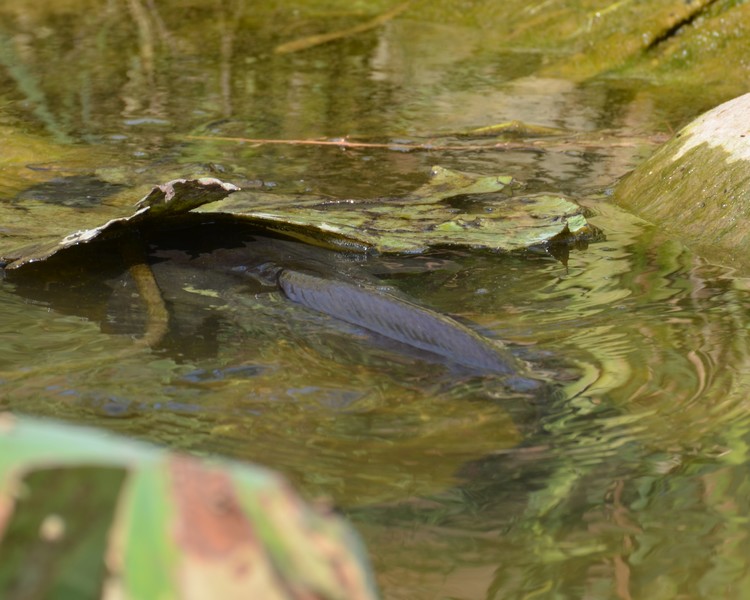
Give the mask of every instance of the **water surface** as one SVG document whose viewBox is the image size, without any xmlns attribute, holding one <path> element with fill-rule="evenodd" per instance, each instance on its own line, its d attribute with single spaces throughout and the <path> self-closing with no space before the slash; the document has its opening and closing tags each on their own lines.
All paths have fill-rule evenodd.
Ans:
<svg viewBox="0 0 750 600">
<path fill-rule="evenodd" d="M 0 408 L 86 423 L 192 452 L 258 462 L 284 471 L 307 497 L 329 496 L 349 515 L 366 540 L 385 598 L 742 598 L 747 587 L 748 421 L 746 414 L 748 281 L 700 259 L 647 224 L 608 204 L 608 189 L 653 147 L 652 139 L 680 123 L 687 108 L 671 105 L 665 88 L 613 78 L 577 83 L 534 75 L 551 50 L 503 46 L 491 26 L 505 15 L 479 2 L 464 20 L 451 22 L 449 2 L 422 12 L 413 9 L 379 29 L 294 54 L 275 54 L 277 44 L 321 31 L 344 28 L 376 14 L 373 7 L 328 4 L 254 7 L 240 3 L 140 3 L 38 4 L 5 2 L 1 9 L 0 121 L 8 141 L 0 166 L 0 199 L 24 211 L 55 203 L 76 211 L 115 211 L 137 200 L 143 188 L 179 175 L 208 174 L 267 191 L 357 198 L 400 195 L 425 182 L 432 164 L 482 174 L 512 174 L 533 190 L 569 193 L 588 207 L 605 237 L 584 249 L 510 256 L 447 252 L 411 258 L 326 258 L 336 270 L 360 269 L 422 305 L 456 316 L 490 338 L 502 341 L 557 393 L 534 399 L 489 377 L 404 350 L 357 328 L 291 304 L 279 292 L 208 270 L 188 286 L 172 271 L 172 329 L 156 348 L 132 349 L 144 326 L 136 292 L 118 267 L 102 261 L 100 274 L 72 272 L 41 288 L 8 279 L 0 285 Z M 487 141 L 463 139 L 456 133 L 511 119 L 570 131 L 562 143 L 509 150 L 467 148 Z M 298 140 L 348 138 L 384 146 L 355 149 L 205 139 L 209 137 Z M 409 152 L 389 146 L 432 141 L 438 149 Z"/>
</svg>

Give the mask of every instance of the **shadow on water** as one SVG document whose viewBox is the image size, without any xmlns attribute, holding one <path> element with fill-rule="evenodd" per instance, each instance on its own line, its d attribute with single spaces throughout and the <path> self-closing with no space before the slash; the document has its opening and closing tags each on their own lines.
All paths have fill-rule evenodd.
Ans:
<svg viewBox="0 0 750 600">
<path fill-rule="evenodd" d="M 219 452 L 281 466 L 309 486 L 335 492 L 342 505 L 367 503 L 372 499 L 399 499 L 406 492 L 443 487 L 466 458 L 511 445 L 538 428 L 539 418 L 561 399 L 560 380 L 573 377 L 574 370 L 557 369 L 549 354 L 522 347 L 506 350 L 492 331 L 411 302 L 399 289 L 412 278 L 426 280 L 459 274 L 468 255 L 444 252 L 414 257 L 365 257 L 333 252 L 262 233 L 219 217 L 174 218 L 170 226 L 140 232 L 138 239 L 168 311 L 168 327 L 150 349 L 138 345 L 151 328 L 150 307 L 128 267 L 121 240 L 74 247 L 45 262 L 7 273 L 4 292 L 57 315 L 71 315 L 96 324 L 113 342 L 108 354 L 93 357 L 81 340 L 61 350 L 50 361 L 28 365 L 4 382 L 8 396 L 36 396 L 36 403 L 27 402 L 27 410 L 100 423 L 109 419 L 121 422 L 113 427 L 136 435 L 146 434 L 173 445 L 183 445 L 185 418 L 190 420 L 189 448 Z M 330 305 L 320 309 L 303 300 L 294 302 L 279 285 L 279 273 L 310 273 L 326 286 Z M 125 385 L 117 395 L 101 391 L 123 376 L 151 380 L 150 394 L 128 392 Z M 367 317 L 361 324 L 340 316 L 349 312 L 352 293 Z M 437 444 L 454 446 L 443 453 L 444 465 L 424 471 Z M 358 468 L 344 480 L 337 473 L 355 452 Z M 314 469 L 308 464 L 312 447 L 318 451 Z M 464 436 L 483 432 L 473 443 L 465 444 Z M 56 402 L 54 410 L 42 407 L 43 398 Z M 504 257 L 486 256 L 481 261 L 505 262 Z M 392 459 L 404 453 L 410 457 L 406 463 Z M 311 290 L 309 283 L 301 283 L 303 294 Z M 421 319 L 427 329 L 412 326 Z M 509 262 L 523 264 L 520 256 Z"/>
</svg>

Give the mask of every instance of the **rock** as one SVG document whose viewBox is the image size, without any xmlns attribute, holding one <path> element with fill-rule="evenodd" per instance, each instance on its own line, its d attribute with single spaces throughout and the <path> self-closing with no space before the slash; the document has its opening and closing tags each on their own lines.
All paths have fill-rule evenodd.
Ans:
<svg viewBox="0 0 750 600">
<path fill-rule="evenodd" d="M 675 236 L 712 262 L 735 267 L 743 272 L 750 272 L 750 131 L 750 93 L 716 107 L 690 123 L 622 181 L 615 193 L 616 202 Z"/>
</svg>

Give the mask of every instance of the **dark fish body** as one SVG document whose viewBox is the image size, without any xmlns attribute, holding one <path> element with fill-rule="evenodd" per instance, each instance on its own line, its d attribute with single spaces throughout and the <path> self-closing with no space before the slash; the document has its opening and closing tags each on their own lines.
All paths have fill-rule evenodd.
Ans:
<svg viewBox="0 0 750 600">
<path fill-rule="evenodd" d="M 370 272 L 373 266 L 354 261 L 348 256 L 286 240 L 229 230 L 223 225 L 160 231 L 153 240 L 144 234 L 145 257 L 169 311 L 170 340 L 184 348 L 200 347 L 189 340 L 200 331 L 199 339 L 213 339 L 217 330 L 216 321 L 225 318 L 232 319 L 233 310 L 224 310 L 234 295 L 255 295 L 279 291 L 292 302 L 478 372 L 503 376 L 505 386 L 512 385 L 520 391 L 533 386 L 534 381 L 525 377 L 526 367 L 498 342 L 488 339 L 453 318 L 417 304 L 381 287 L 381 281 Z M 147 321 L 144 305 L 128 272 L 123 270 L 118 249 L 104 245 L 105 250 L 70 260 L 47 261 L 34 271 L 25 270 L 15 283 L 24 287 L 26 293 L 75 314 L 80 308 L 80 300 L 58 292 L 69 287 L 71 269 L 77 281 L 89 281 L 78 272 L 84 267 L 91 271 L 91 290 L 86 294 L 93 302 L 86 310 L 110 332 L 135 335 L 144 328 Z M 412 263 L 406 267 L 422 272 L 428 267 Z M 387 273 L 398 272 L 399 265 L 388 264 Z M 102 256 L 112 259 L 106 268 L 102 268 Z M 96 304 L 96 298 L 106 299 L 104 309 Z"/>
<path fill-rule="evenodd" d="M 397 341 L 443 357 L 474 370 L 502 375 L 515 375 L 524 371 L 518 360 L 507 351 L 450 317 L 433 311 L 368 285 L 347 282 L 289 269 L 280 269 L 277 280 L 280 289 L 292 301 Z"/>
<path fill-rule="evenodd" d="M 428 352 L 477 372 L 505 376 L 523 376 L 526 370 L 523 364 L 500 344 L 481 335 L 451 317 L 422 306 L 379 287 L 380 280 L 370 275 L 358 265 L 345 262 L 337 254 L 289 241 L 259 237 L 234 247 L 222 247 L 193 257 L 183 252 L 161 251 L 159 255 L 168 259 L 173 268 L 182 263 L 196 273 L 204 272 L 215 277 L 221 272 L 237 277 L 252 285 L 245 292 L 270 291 L 276 287 L 290 300 L 295 303 L 417 349 Z M 167 273 L 157 273 L 157 279 L 164 281 Z M 213 287 L 208 283 L 200 286 L 196 279 L 196 287 Z M 186 275 L 179 273 L 177 279 L 187 280 Z M 519 385 L 529 385 L 525 378 Z M 185 286 L 172 286 L 180 290 Z"/>
</svg>

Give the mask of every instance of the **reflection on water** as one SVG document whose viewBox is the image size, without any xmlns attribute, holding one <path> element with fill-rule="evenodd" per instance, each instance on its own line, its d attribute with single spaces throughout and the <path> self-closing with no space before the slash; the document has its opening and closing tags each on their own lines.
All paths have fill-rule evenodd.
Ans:
<svg viewBox="0 0 750 600">
<path fill-rule="evenodd" d="M 568 357 L 578 357 L 585 376 L 569 386 L 569 399 L 540 418 L 540 428 L 515 448 L 500 450 L 461 467 L 458 486 L 424 499 L 357 513 L 357 521 L 386 548 L 376 559 L 394 587 L 408 580 L 413 587 L 392 597 L 429 597 L 438 590 L 472 590 L 467 597 L 614 597 L 639 598 L 710 597 L 719 584 L 729 597 L 742 597 L 746 574 L 747 536 L 733 529 L 745 518 L 747 433 L 747 295 L 732 274 L 699 262 L 676 243 L 665 240 L 612 208 L 601 204 L 598 224 L 607 231 L 608 240 L 570 258 L 569 266 L 551 265 L 533 287 L 528 273 L 517 281 L 506 275 L 494 299 L 487 292 L 470 296 L 471 313 L 513 311 L 502 335 L 523 342 L 537 341 Z M 424 557 L 416 571 L 405 572 L 401 566 L 412 555 Z M 513 301 L 524 293 L 531 292 L 534 302 Z M 440 306 L 450 307 L 451 299 L 445 291 Z M 487 290 L 487 282 L 477 283 L 477 288 Z M 374 525 L 389 522 L 385 531 Z"/>
<path fill-rule="evenodd" d="M 136 188 L 188 173 L 204 172 L 269 190 L 349 197 L 396 196 L 424 181 L 432 163 L 484 174 L 511 173 L 535 190 L 562 191 L 583 198 L 607 239 L 559 258 L 543 253 L 509 257 L 464 252 L 330 264 L 338 272 L 362 271 L 428 307 L 462 318 L 488 337 L 502 340 L 558 393 L 534 399 L 499 385 L 497 380 L 399 349 L 358 329 L 292 306 L 277 291 L 209 268 L 197 275 L 177 268 L 161 273 L 173 320 L 170 333 L 155 350 L 136 343 L 144 327 L 143 306 L 121 267 L 101 256 L 95 275 L 82 273 L 74 260 L 41 287 L 9 279 L 0 284 L 0 408 L 88 423 L 196 452 L 257 461 L 282 470 L 309 495 L 330 495 L 363 531 L 386 598 L 742 598 L 747 588 L 748 448 L 748 281 L 709 265 L 647 225 L 609 205 L 602 193 L 648 149 L 633 138 L 657 131 L 671 110 L 668 96 L 639 82 L 599 81 L 579 85 L 534 76 L 546 56 L 536 48 L 497 48 L 504 25 L 496 3 L 478 3 L 460 25 L 450 25 L 450 2 L 423 7 L 432 23 L 411 12 L 375 31 L 292 55 L 274 54 L 273 47 L 290 39 L 355 24 L 363 15 L 300 4 L 295 12 L 273 4 L 132 2 L 77 12 L 66 3 L 4 3 L 0 31 L 0 123 L 12 156 L 0 156 L 0 198 L 19 214 L 55 199 L 82 218 L 100 202 L 112 211 L 137 199 Z M 448 149 L 417 152 L 211 141 L 187 136 L 300 139 L 347 137 L 382 142 L 443 140 L 454 144 L 456 132 L 514 119 L 567 129 L 575 134 L 553 151 L 540 147 L 502 151 Z M 55 143 L 76 140 L 75 155 Z"/>
</svg>

